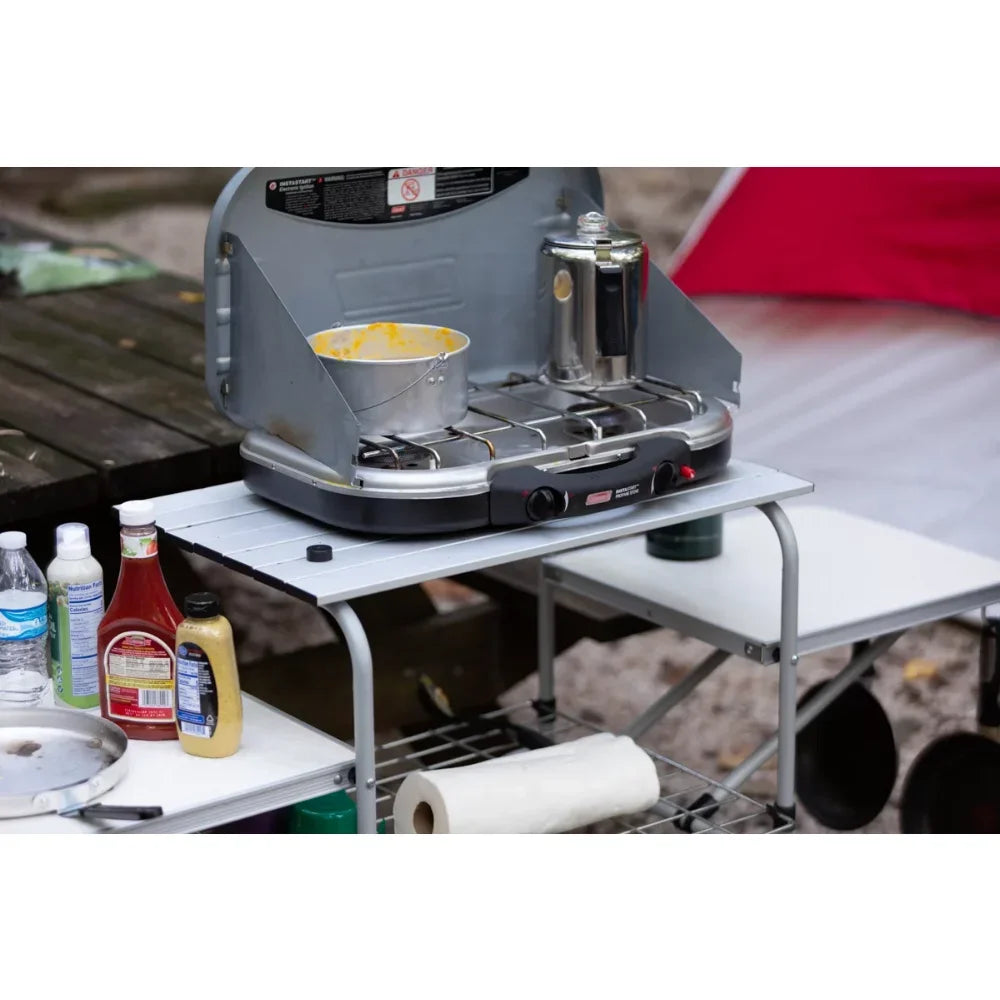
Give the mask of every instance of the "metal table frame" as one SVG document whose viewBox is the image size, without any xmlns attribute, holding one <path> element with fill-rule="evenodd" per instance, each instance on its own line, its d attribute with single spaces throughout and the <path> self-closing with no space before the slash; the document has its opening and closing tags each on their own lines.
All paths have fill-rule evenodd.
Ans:
<svg viewBox="0 0 1000 1000">
<path fill-rule="evenodd" d="M 798 653 L 798 618 L 799 568 L 798 547 L 794 531 L 784 511 L 775 500 L 753 504 L 767 517 L 776 532 L 782 556 L 778 723 L 776 735 L 746 760 L 722 783 L 723 787 L 737 790 L 754 771 L 777 750 L 778 756 L 777 794 L 775 804 L 776 824 L 795 820 L 795 748 L 796 734 L 803 724 L 796 719 L 796 692 Z M 542 560 L 538 598 L 538 636 L 539 698 L 542 704 L 555 707 L 554 672 L 555 648 L 555 592 L 558 587 L 574 588 L 562 581 L 558 570 Z M 678 685 L 672 688 L 636 720 L 626 733 L 636 739 L 687 695 L 730 656 L 727 651 L 716 649 Z M 766 746 L 770 750 L 744 774 L 740 773 Z M 724 794 L 720 789 L 705 793 L 717 799 Z M 695 802 L 691 809 L 701 809 L 706 803 Z M 588 587 L 587 596 L 598 596 Z"/>
<path fill-rule="evenodd" d="M 791 811 L 794 801 L 794 734 L 797 586 L 797 553 L 794 534 L 777 501 L 812 492 L 812 484 L 785 473 L 754 464 L 733 461 L 721 476 L 670 495 L 604 514 L 518 528 L 469 532 L 455 536 L 416 539 L 367 537 L 335 531 L 267 503 L 238 483 L 156 498 L 157 521 L 162 533 L 184 548 L 317 605 L 336 623 L 343 635 L 352 663 L 358 825 L 359 833 L 376 833 L 375 737 L 372 654 L 364 628 L 348 601 L 355 597 L 639 534 L 656 528 L 750 507 L 760 507 L 771 520 L 778 534 L 784 560 L 781 694 L 779 708 L 780 812 Z M 306 546 L 320 543 L 332 545 L 333 562 L 316 564 L 305 560 Z M 551 617 L 540 633 L 552 640 Z"/>
<path fill-rule="evenodd" d="M 960 586 L 953 568 L 946 583 L 932 596 L 895 598 L 895 606 L 799 633 L 799 559 L 797 538 L 785 512 L 775 502 L 758 505 L 777 531 L 782 557 L 782 575 L 779 642 L 775 645 L 770 636 L 744 633 L 666 605 L 663 600 L 596 577 L 594 566 L 588 570 L 557 558 L 541 561 L 538 599 L 540 696 L 554 707 L 554 618 L 557 591 L 566 591 L 671 628 L 716 646 L 689 674 L 640 714 L 624 732 L 637 740 L 733 655 L 763 664 L 779 662 L 779 722 L 777 732 L 761 744 L 715 786 L 688 807 L 703 816 L 725 797 L 726 790 L 737 791 L 777 751 L 778 761 L 777 818 L 794 819 L 795 798 L 794 761 L 796 735 L 856 681 L 910 628 L 1000 603 L 1000 563 L 951 549 L 955 558 L 963 559 Z M 801 709 L 796 711 L 796 667 L 799 655 L 854 643 L 850 661 Z M 944 546 L 916 535 L 908 542 L 932 561 Z M 683 580 L 683 563 L 674 563 L 679 582 Z M 883 531 L 898 532 L 890 526 L 871 524 Z"/>
</svg>

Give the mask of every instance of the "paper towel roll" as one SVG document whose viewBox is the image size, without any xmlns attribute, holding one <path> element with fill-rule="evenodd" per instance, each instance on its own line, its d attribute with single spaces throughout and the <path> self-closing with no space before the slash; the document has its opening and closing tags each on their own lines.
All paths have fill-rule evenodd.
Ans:
<svg viewBox="0 0 1000 1000">
<path fill-rule="evenodd" d="M 495 760 L 455 768 L 411 773 L 403 780 L 395 800 L 393 813 L 396 833 L 554 833 L 576 829 L 601 820 L 649 809 L 659 798 L 660 789 L 654 761 L 629 738 L 600 734 L 553 747 L 509 755 Z"/>
</svg>

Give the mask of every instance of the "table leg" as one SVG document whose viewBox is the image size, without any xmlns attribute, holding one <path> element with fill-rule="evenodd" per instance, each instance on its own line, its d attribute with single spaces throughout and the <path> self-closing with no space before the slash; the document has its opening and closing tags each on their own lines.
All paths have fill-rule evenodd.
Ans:
<svg viewBox="0 0 1000 1000">
<path fill-rule="evenodd" d="M 555 584 L 548 577 L 544 560 L 539 566 L 537 609 L 537 652 L 539 683 L 539 692 L 538 697 L 540 706 L 550 711 L 554 710 L 555 705 L 554 672 L 555 646 Z"/>
<path fill-rule="evenodd" d="M 351 660 L 353 677 L 354 737 L 358 829 L 358 833 L 376 833 L 376 802 L 374 700 L 372 655 L 364 628 L 353 608 L 346 601 L 325 606 L 321 609 L 337 623 L 344 637 Z"/>
<path fill-rule="evenodd" d="M 793 704 L 793 728 L 795 733 L 800 731 L 864 674 L 876 660 L 886 652 L 904 632 L 898 632 L 883 635 L 867 643 L 834 678 L 797 713 Z M 737 790 L 780 748 L 780 734 L 769 738 L 750 754 L 720 782 L 721 787 Z"/>
<path fill-rule="evenodd" d="M 795 805 L 796 683 L 797 676 L 798 650 L 799 559 L 797 541 L 789 519 L 777 501 L 760 505 L 759 510 L 768 518 L 777 534 L 782 556 L 778 726 L 777 746 L 778 764 L 776 810 L 783 818 L 794 819 Z"/>
</svg>

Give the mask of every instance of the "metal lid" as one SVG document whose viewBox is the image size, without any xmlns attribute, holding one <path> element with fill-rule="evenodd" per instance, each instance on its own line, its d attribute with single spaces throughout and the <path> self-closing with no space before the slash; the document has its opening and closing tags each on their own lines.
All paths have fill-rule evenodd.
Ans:
<svg viewBox="0 0 1000 1000">
<path fill-rule="evenodd" d="M 578 216 L 576 230 L 549 234 L 544 238 L 548 244 L 562 247 L 578 249 L 593 249 L 609 240 L 612 248 L 630 247 L 640 245 L 643 237 L 635 233 L 613 228 L 605 215 L 595 211 Z"/>
</svg>

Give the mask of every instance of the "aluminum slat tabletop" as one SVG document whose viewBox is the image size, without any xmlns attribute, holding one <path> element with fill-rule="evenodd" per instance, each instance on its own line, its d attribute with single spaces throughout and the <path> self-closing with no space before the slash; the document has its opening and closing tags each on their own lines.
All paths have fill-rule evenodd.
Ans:
<svg viewBox="0 0 1000 1000">
<path fill-rule="evenodd" d="M 721 475 L 673 494 L 607 513 L 506 529 L 484 529 L 452 535 L 410 538 L 365 536 L 334 530 L 256 497 L 240 482 L 155 498 L 157 522 L 163 533 L 182 547 L 320 606 L 409 585 L 639 534 L 660 527 L 810 493 L 813 484 L 789 474 L 752 463 L 733 461 Z M 315 544 L 329 544 L 334 552 L 332 562 L 312 563 L 306 559 L 306 547 Z"/>
</svg>

